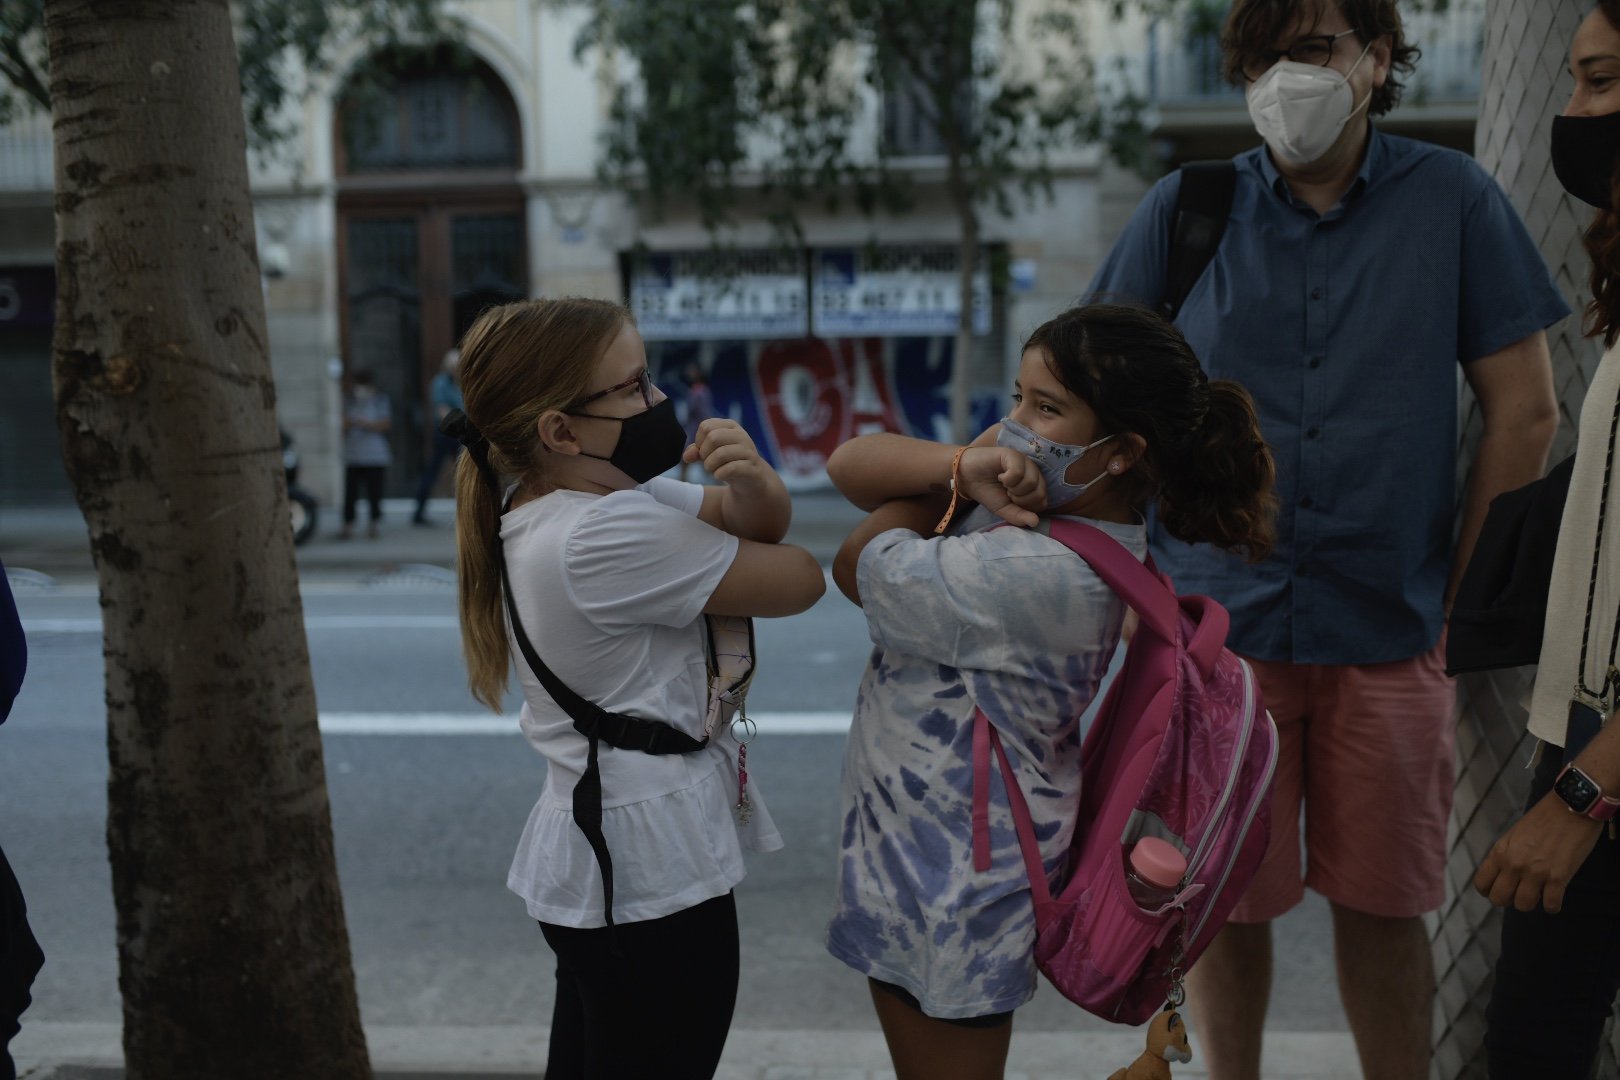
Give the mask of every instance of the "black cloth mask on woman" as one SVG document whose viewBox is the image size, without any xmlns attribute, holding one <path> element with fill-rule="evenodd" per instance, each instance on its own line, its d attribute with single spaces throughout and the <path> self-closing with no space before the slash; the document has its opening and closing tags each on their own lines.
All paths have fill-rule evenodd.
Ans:
<svg viewBox="0 0 1620 1080">
<path fill-rule="evenodd" d="M 624 473 L 637 484 L 642 484 L 679 464 L 686 444 L 685 432 L 676 415 L 673 400 L 666 398 L 643 411 L 627 417 L 613 417 L 590 413 L 576 412 L 571 415 L 621 422 L 620 435 L 612 453 L 606 457 L 581 451 L 584 456 L 606 461 Z"/>
<path fill-rule="evenodd" d="M 1620 157 L 1620 112 L 1597 116 L 1557 116 L 1553 119 L 1551 135 L 1551 158 L 1555 174 L 1566 191 L 1586 203 L 1601 210 L 1613 210 L 1611 190 L 1617 161 Z"/>
</svg>

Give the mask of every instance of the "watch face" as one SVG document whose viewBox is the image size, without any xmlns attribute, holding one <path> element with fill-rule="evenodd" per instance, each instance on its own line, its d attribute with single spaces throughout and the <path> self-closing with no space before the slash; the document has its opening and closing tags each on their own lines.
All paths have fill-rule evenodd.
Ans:
<svg viewBox="0 0 1620 1080">
<path fill-rule="evenodd" d="M 1560 798 L 1575 811 L 1585 813 L 1599 796 L 1600 788 L 1577 769 L 1567 768 L 1557 780 L 1554 789 Z"/>
</svg>

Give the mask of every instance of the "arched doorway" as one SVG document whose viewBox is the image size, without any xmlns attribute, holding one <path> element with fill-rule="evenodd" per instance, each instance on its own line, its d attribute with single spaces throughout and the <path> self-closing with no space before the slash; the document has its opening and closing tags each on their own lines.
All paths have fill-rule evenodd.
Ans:
<svg viewBox="0 0 1620 1080">
<path fill-rule="evenodd" d="M 499 75 L 463 48 L 441 47 L 378 54 L 351 78 L 340 101 L 336 131 L 341 336 L 345 374 L 368 368 L 394 403 L 393 463 L 387 483 L 391 496 L 413 492 L 436 420 L 428 393 L 444 356 L 484 307 L 528 296 L 524 197 L 517 180 L 523 152 L 516 104 Z"/>
</svg>

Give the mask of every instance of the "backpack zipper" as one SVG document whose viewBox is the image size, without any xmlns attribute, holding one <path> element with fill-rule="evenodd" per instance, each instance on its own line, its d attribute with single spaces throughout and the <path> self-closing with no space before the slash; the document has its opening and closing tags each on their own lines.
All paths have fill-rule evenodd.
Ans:
<svg viewBox="0 0 1620 1080">
<path fill-rule="evenodd" d="M 1274 774 L 1280 750 L 1280 740 L 1275 731 L 1275 726 L 1268 714 L 1264 714 L 1264 722 L 1273 729 L 1273 737 L 1267 763 L 1255 796 L 1251 803 L 1233 847 L 1231 857 L 1213 891 L 1209 894 L 1211 899 L 1224 887 L 1242 851 L 1243 844 L 1264 802 L 1264 795 Z M 1213 906 L 1209 904 L 1187 940 L 1196 941 L 1213 910 Z"/>
<path fill-rule="evenodd" d="M 1234 753 L 1231 771 L 1219 802 L 1210 816 L 1210 822 L 1218 824 L 1223 818 L 1239 777 L 1253 725 L 1246 724 Z M 1219 831 L 1219 827 L 1211 827 L 1206 830 L 1193 854 L 1182 882 L 1183 888 L 1191 884 L 1196 873 L 1200 870 Z M 1245 661 L 1238 659 L 1244 678 L 1244 698 L 1243 715 L 1248 716 L 1253 704 L 1253 675 Z"/>
</svg>

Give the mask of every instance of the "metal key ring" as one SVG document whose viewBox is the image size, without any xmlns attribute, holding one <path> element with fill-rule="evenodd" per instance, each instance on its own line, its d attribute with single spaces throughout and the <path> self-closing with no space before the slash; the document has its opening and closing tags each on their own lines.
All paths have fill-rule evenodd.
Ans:
<svg viewBox="0 0 1620 1080">
<path fill-rule="evenodd" d="M 757 733 L 757 728 L 753 720 L 743 715 L 734 718 L 731 725 L 733 738 L 741 745 L 745 745 L 753 740 Z M 746 732 L 746 736 L 739 734 L 739 725 L 747 725 L 742 730 Z"/>
</svg>

